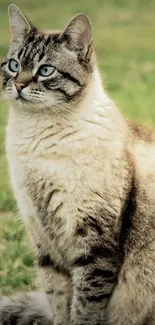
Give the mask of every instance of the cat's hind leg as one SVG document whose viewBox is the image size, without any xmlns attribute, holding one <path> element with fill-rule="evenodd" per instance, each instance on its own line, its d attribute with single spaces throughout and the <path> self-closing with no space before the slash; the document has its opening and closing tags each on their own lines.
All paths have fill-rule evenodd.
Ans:
<svg viewBox="0 0 155 325">
<path fill-rule="evenodd" d="M 49 302 L 53 312 L 53 324 L 56 325 L 68 325 L 70 321 L 70 309 L 72 294 L 72 287 L 71 283 L 70 278 L 68 275 L 64 274 L 58 270 L 54 267 L 54 264 L 49 256 L 45 258 L 45 255 L 44 258 L 40 258 L 38 262 L 39 262 L 39 265 L 42 276 L 45 291 Z"/>
<path fill-rule="evenodd" d="M 153 310 L 154 305 L 155 289 L 155 267 L 154 258 L 155 256 L 153 252 L 154 246 L 154 242 L 153 245 L 142 251 L 138 253 L 132 253 L 128 258 L 124 264 L 120 273 L 117 286 L 115 288 L 107 307 L 107 311 L 106 324 L 111 325 L 155 325 L 155 319 L 152 315 L 152 319 L 148 320 Z"/>
</svg>

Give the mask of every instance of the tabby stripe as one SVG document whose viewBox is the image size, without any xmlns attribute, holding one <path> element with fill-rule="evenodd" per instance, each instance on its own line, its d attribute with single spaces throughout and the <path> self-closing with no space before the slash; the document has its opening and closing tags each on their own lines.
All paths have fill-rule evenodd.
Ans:
<svg viewBox="0 0 155 325">
<path fill-rule="evenodd" d="M 74 260 L 73 265 L 73 266 L 78 267 L 82 267 L 90 264 L 94 262 L 95 256 L 91 255 L 85 256 L 87 255 L 83 255 L 79 257 Z"/>
<path fill-rule="evenodd" d="M 91 282 L 91 287 L 98 288 L 104 287 L 103 286 L 103 280 L 100 281 L 102 282 L 100 282 L 96 280 L 92 281 Z"/>
<path fill-rule="evenodd" d="M 91 251 L 89 255 L 82 255 L 74 260 L 73 265 L 79 267 L 85 266 L 89 264 L 94 263 L 95 260 L 99 257 L 104 258 L 111 257 L 112 253 L 111 249 L 103 247 L 102 245 L 98 245 L 91 248 Z M 106 271 L 102 269 L 96 269 L 96 270 L 92 272 L 94 272 L 98 273 L 98 275 L 101 275 L 106 277 L 114 276 L 114 272 L 112 271 Z M 99 274 L 100 272 L 102 274 Z M 107 273 L 107 276 L 106 275 Z"/>
<path fill-rule="evenodd" d="M 52 268 L 57 272 L 65 275 L 67 276 L 71 275 L 69 273 L 69 271 L 62 267 L 60 267 L 56 265 L 55 264 L 53 260 L 51 259 L 50 254 L 45 254 L 47 255 L 39 256 L 38 259 L 38 263 L 39 267 L 44 268 L 50 267 Z"/>
<path fill-rule="evenodd" d="M 96 256 L 100 257 L 109 258 L 109 259 L 113 257 L 114 257 L 114 251 L 115 253 L 114 249 L 113 249 L 110 247 L 105 247 L 102 245 L 96 245 L 91 248 L 91 253 L 95 255 Z"/>
<path fill-rule="evenodd" d="M 57 89 L 58 86 L 61 79 L 57 77 L 53 77 L 50 79 L 44 80 L 44 82 L 43 82 L 46 87 L 51 90 L 52 88 L 52 90 Z"/>
<path fill-rule="evenodd" d="M 51 40 L 51 37 L 49 35 L 45 41 L 45 47 L 47 47 Z"/>
<path fill-rule="evenodd" d="M 78 299 L 79 301 L 82 305 L 84 308 L 86 305 L 86 303 L 84 297 L 78 296 Z M 82 323 L 82 325 L 83 325 L 83 324 Z"/>
<path fill-rule="evenodd" d="M 33 34 L 32 34 L 28 37 L 27 41 L 29 44 L 33 42 L 35 38 L 34 32 Z"/>
<path fill-rule="evenodd" d="M 62 201 L 54 210 L 54 211 L 51 212 L 51 216 L 55 215 L 58 211 L 63 205 Z"/>
<path fill-rule="evenodd" d="M 20 316 L 20 312 L 17 308 L 17 310 L 16 314 L 13 313 L 12 308 L 10 309 L 8 308 L 7 312 L 2 313 L 4 320 L 2 318 L 2 323 L 0 324 L 4 325 L 8 324 L 13 325 L 19 324 L 20 322 L 21 314 Z M 7 315 L 8 314 L 10 314 L 9 319 L 5 319 L 5 317 L 8 318 Z"/>
<path fill-rule="evenodd" d="M 3 79 L 3 87 L 5 87 L 10 79 L 11 79 L 11 76 L 6 72 L 4 72 Z"/>
<path fill-rule="evenodd" d="M 67 103 L 68 102 L 71 100 L 81 92 L 81 90 L 78 90 L 76 91 L 71 95 L 67 93 L 66 92 L 64 89 L 60 88 L 52 88 L 51 86 L 51 88 L 47 86 L 47 83 L 46 86 L 48 89 L 53 91 L 63 93 L 61 94 L 65 95 Z"/>
<path fill-rule="evenodd" d="M 39 56 L 38 62 L 39 62 L 43 59 L 44 55 L 44 52 L 41 52 Z"/>
<path fill-rule="evenodd" d="M 75 83 L 80 87 L 84 87 L 84 85 L 80 83 L 81 82 L 70 74 L 70 73 L 62 71 L 63 70 L 58 70 L 58 69 L 56 70 L 64 76 L 64 78 L 65 78 L 70 80 Z"/>
<path fill-rule="evenodd" d="M 44 201 L 45 205 L 45 207 L 44 205 L 45 209 L 47 209 L 51 200 L 51 199 L 53 195 L 53 194 L 58 193 L 59 193 L 59 190 L 55 189 L 52 190 L 52 191 L 48 193 Z"/>
<path fill-rule="evenodd" d="M 78 291 L 87 292 L 87 293 L 93 290 L 91 289 L 93 288 L 86 288 L 80 287 L 82 288 L 78 288 Z M 102 287 L 103 287 L 103 286 L 102 285 Z"/>
<path fill-rule="evenodd" d="M 54 264 L 49 254 L 45 254 L 47 255 L 39 256 L 38 259 L 38 263 L 40 267 L 50 267 L 54 265 Z"/>
<path fill-rule="evenodd" d="M 104 293 L 106 294 L 102 294 L 95 296 L 89 296 L 85 298 L 90 302 L 100 302 L 105 299 L 109 299 L 110 295 L 111 294 Z"/>
<path fill-rule="evenodd" d="M 46 294 L 50 294 L 49 295 L 54 293 L 54 290 L 52 288 L 51 290 L 47 290 L 46 293 Z"/>
<path fill-rule="evenodd" d="M 23 51 L 23 57 L 26 58 L 26 55 L 31 51 L 31 47 L 29 52 L 29 47 L 27 46 Z"/>
<path fill-rule="evenodd" d="M 25 63 L 24 61 L 25 65 L 27 65 L 30 60 L 32 60 L 32 56 L 30 59 L 30 53 L 32 52 L 32 48 L 35 48 L 36 44 L 37 46 L 38 40 L 37 40 L 33 42 L 29 48 L 29 43 L 28 45 L 25 52 L 23 56 L 25 56 Z M 36 50 L 35 53 L 37 53 Z"/>
<path fill-rule="evenodd" d="M 18 55 L 18 59 L 20 59 L 20 57 L 21 57 L 24 50 L 23 49 L 23 48 L 19 51 Z"/>
<path fill-rule="evenodd" d="M 36 54 L 41 53 L 38 55 L 42 56 L 43 55 L 44 57 L 45 52 L 44 54 L 45 50 L 45 46 L 44 44 L 45 40 L 43 36 L 41 35 L 34 41 L 33 45 L 33 49 L 34 49 L 36 50 L 32 51 L 32 55 L 31 60 L 33 60 L 36 55 Z"/>
<path fill-rule="evenodd" d="M 92 283 L 88 283 L 89 287 L 85 287 L 81 286 L 82 287 L 76 287 L 77 291 L 82 292 L 88 292 L 86 293 L 90 292 L 89 293 L 93 291 L 91 290 L 95 290 L 94 289 L 92 285 Z M 103 281 L 99 284 L 98 282 L 99 286 L 95 287 L 99 289 L 99 288 L 103 290 Z"/>
<path fill-rule="evenodd" d="M 3 77 L 3 83 L 2 81 L 3 90 L 5 86 L 6 86 L 9 79 L 10 78 Z"/>
<path fill-rule="evenodd" d="M 55 295 L 60 296 L 64 295 L 64 291 L 60 290 L 58 290 L 54 292 L 57 294 Z"/>
<path fill-rule="evenodd" d="M 39 51 L 38 50 L 37 48 L 35 52 L 34 50 L 31 57 L 32 62 L 33 61 L 36 55 L 36 53 L 37 55 Z M 41 52 L 42 54 L 42 51 Z"/>
<path fill-rule="evenodd" d="M 2 62 L 0 66 L 2 67 L 7 64 L 7 61 L 3 61 L 5 62 Z"/>
<path fill-rule="evenodd" d="M 114 275 L 113 271 L 109 270 L 105 270 L 98 268 L 97 268 L 91 273 L 92 277 L 102 277 L 108 279 L 106 278 L 110 279 L 114 279 L 115 277 L 115 273 Z"/>
<path fill-rule="evenodd" d="M 100 235 L 104 234 L 103 233 L 103 230 L 101 225 L 100 224 L 98 220 L 97 220 L 93 217 L 89 215 L 88 214 L 87 222 L 88 226 L 96 230 L 96 232 Z"/>
<path fill-rule="evenodd" d="M 65 96 L 67 99 L 67 101 L 69 97 L 70 99 L 70 95 L 68 95 L 64 89 L 58 88 L 50 88 L 46 87 L 49 89 L 56 92 L 61 92 L 64 96 L 65 94 Z"/>
</svg>

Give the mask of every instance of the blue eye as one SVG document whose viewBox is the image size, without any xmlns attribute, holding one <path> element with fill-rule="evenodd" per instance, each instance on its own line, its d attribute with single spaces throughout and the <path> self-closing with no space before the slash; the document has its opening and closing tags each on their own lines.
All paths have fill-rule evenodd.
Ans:
<svg viewBox="0 0 155 325">
<path fill-rule="evenodd" d="M 9 61 L 9 63 L 8 68 L 9 66 L 10 71 L 14 72 L 18 72 L 19 70 L 19 64 L 16 60 L 12 59 Z"/>
<path fill-rule="evenodd" d="M 39 75 L 44 76 L 42 77 L 47 77 L 50 76 L 54 71 L 55 69 L 56 68 L 50 65 L 42 65 L 39 69 L 38 71 Z"/>
</svg>

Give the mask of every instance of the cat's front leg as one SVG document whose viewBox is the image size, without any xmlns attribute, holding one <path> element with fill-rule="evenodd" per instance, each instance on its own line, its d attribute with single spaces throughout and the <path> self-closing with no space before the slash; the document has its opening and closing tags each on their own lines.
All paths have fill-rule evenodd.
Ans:
<svg viewBox="0 0 155 325">
<path fill-rule="evenodd" d="M 103 325 L 104 312 L 108 301 L 115 284 L 116 278 L 115 268 L 107 261 L 100 260 L 94 257 L 94 262 L 92 256 L 86 258 L 82 257 L 76 260 L 73 271 L 73 295 L 71 313 L 71 325 Z"/>
<path fill-rule="evenodd" d="M 27 219 L 27 223 L 26 225 L 33 245 L 35 250 L 39 268 L 42 277 L 44 289 L 52 310 L 53 318 L 51 321 L 53 325 L 69 325 L 69 316 L 71 296 L 72 288 L 70 278 L 66 271 L 58 268 L 52 258 L 50 252 L 50 243 L 47 236 L 45 235 L 44 230 L 38 218 L 32 216 L 31 218 Z"/>
<path fill-rule="evenodd" d="M 43 279 L 44 287 L 46 294 L 51 306 L 53 314 L 53 325 L 68 325 L 69 323 L 70 304 L 72 292 L 70 281 L 69 277 L 65 274 L 59 272 L 52 267 L 51 264 L 52 263 L 49 257 L 45 256 L 44 257 L 44 262 L 39 261 L 39 266 L 40 266 Z"/>
</svg>

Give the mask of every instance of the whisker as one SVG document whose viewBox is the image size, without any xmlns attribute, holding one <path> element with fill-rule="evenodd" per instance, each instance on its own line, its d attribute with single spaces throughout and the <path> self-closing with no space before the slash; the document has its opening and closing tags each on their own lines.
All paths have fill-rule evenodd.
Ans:
<svg viewBox="0 0 155 325">
<path fill-rule="evenodd" d="M 52 106 L 50 107 L 54 109 L 54 110 L 57 114 L 57 117 L 58 115 L 61 119 L 62 117 L 66 120 L 69 121 L 69 120 L 66 115 L 64 115 L 62 111 L 59 110 L 57 106 L 52 104 L 50 101 L 51 100 L 48 100 L 47 96 L 46 99 L 46 103 Z M 60 103 L 61 105 L 61 100 Z M 58 101 L 57 104 L 58 106 Z"/>
</svg>

